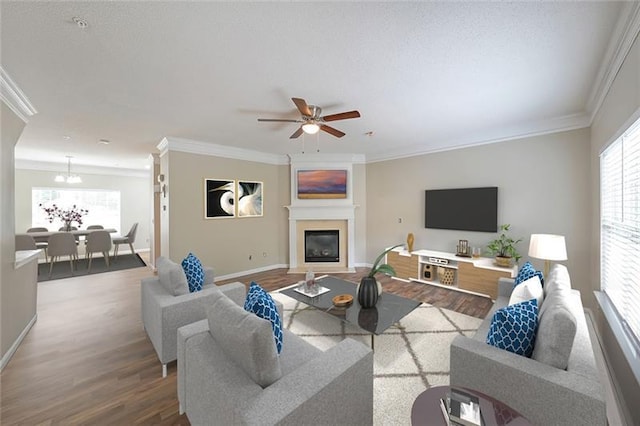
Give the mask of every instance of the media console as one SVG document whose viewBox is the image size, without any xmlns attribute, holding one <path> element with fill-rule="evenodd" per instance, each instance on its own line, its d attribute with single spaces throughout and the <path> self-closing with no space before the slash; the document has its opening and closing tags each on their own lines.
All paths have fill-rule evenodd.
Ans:
<svg viewBox="0 0 640 426">
<path fill-rule="evenodd" d="M 396 279 L 407 281 L 412 281 L 485 296 L 495 300 L 497 296 L 498 278 L 503 277 L 515 277 L 517 273 L 517 265 L 510 268 L 500 267 L 494 264 L 494 259 L 485 257 L 475 258 L 460 257 L 452 253 L 428 250 L 418 250 L 410 252 L 401 248 L 397 248 L 388 253 L 385 261 L 396 270 Z"/>
</svg>

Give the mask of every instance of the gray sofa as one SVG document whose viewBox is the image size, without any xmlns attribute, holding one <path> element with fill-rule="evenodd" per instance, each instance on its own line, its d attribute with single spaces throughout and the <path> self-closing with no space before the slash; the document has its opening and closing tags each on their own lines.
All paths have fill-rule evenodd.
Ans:
<svg viewBox="0 0 640 426">
<path fill-rule="evenodd" d="M 213 301 L 213 293 L 219 288 L 214 283 L 214 270 L 210 267 L 204 267 L 205 277 L 205 284 L 200 292 L 189 293 L 186 277 L 181 266 L 164 257 L 159 257 L 156 262 L 159 275 L 141 280 L 141 310 L 143 325 L 162 365 L 162 374 L 165 378 L 167 374 L 167 363 L 176 360 L 177 342 L 177 329 L 183 326 L 204 319 L 206 315 L 206 311 Z M 223 292 L 235 300 L 243 301 L 247 290 L 241 282 L 227 285 L 221 286 Z"/>
<path fill-rule="evenodd" d="M 330 424 L 369 425 L 373 424 L 373 354 L 370 348 L 352 339 L 346 339 L 324 352 L 285 329 L 281 354 L 277 354 L 270 322 L 244 310 L 238 301 L 232 301 L 221 292 L 216 293 L 217 298 L 209 310 L 207 319 L 182 327 L 178 331 L 178 396 L 181 414 L 185 411 L 192 425 L 221 425 Z"/>
<path fill-rule="evenodd" d="M 607 425 L 604 394 L 596 364 L 579 291 L 572 289 L 567 269 L 562 265 L 555 265 L 544 284 L 545 297 L 540 308 L 538 328 L 533 356 L 528 358 L 497 348 L 486 343 L 486 338 L 494 311 L 508 304 L 513 287 L 513 279 L 501 279 L 499 283 L 499 295 L 493 307 L 473 337 L 457 336 L 452 343 L 450 350 L 450 382 L 452 386 L 461 386 L 477 390 L 505 403 L 522 414 L 535 425 Z M 567 366 L 563 369 L 553 366 L 563 359 Z M 572 329 L 575 329 L 575 338 L 571 339 Z"/>
</svg>

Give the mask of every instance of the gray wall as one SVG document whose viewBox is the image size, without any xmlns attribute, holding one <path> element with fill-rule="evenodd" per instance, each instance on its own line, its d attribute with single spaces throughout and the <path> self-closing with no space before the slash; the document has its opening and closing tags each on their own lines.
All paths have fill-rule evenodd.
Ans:
<svg viewBox="0 0 640 426">
<path fill-rule="evenodd" d="M 530 235 L 534 233 L 547 233 L 560 234 L 566 237 L 568 256 L 567 266 L 571 269 L 573 286 L 583 291 L 584 298 L 590 298 L 589 253 L 589 218 L 590 198 L 589 129 L 583 129 L 397 160 L 368 164 L 367 169 L 367 258 L 372 259 L 385 247 L 398 243 L 404 243 L 409 232 L 415 235 L 414 249 L 429 249 L 453 252 L 459 239 L 468 239 L 471 246 L 486 247 L 487 243 L 496 237 L 495 233 L 472 232 L 428 229 L 424 228 L 424 190 L 429 189 L 498 186 L 498 222 L 511 224 L 511 236 L 524 239 L 517 247 L 523 256 L 521 263 L 528 260 L 541 269 L 543 262 L 527 257 Z"/>
<path fill-rule="evenodd" d="M 0 153 L 0 178 L 2 214 L 0 218 L 0 336 L 0 349 L 3 358 L 36 313 L 36 295 L 33 287 L 23 285 L 20 269 L 14 269 L 15 257 L 14 168 L 14 147 L 25 125 L 4 103 L 0 101 L 0 136 L 1 140 Z"/>
<path fill-rule="evenodd" d="M 134 246 L 136 250 L 149 248 L 150 230 L 150 219 L 152 215 L 151 200 L 150 177 L 121 176 L 94 174 L 77 172 L 82 176 L 83 182 L 72 186 L 65 183 L 56 183 L 53 179 L 56 173 L 48 171 L 15 169 L 15 232 L 24 232 L 31 226 L 32 208 L 31 193 L 33 187 L 103 189 L 121 191 L 121 234 L 126 234 L 134 222 L 138 222 L 139 224 Z M 61 224 L 54 221 L 49 227 L 50 231 L 58 228 Z M 120 247 L 119 252 L 124 253 L 129 251 L 128 244 Z M 91 225 L 83 222 L 83 226 Z"/>
<path fill-rule="evenodd" d="M 637 37 L 601 107 L 592 124 L 592 130 L 590 158 L 592 171 L 591 180 L 592 195 L 591 208 L 592 213 L 589 232 L 592 237 L 590 241 L 591 253 L 591 273 L 592 279 L 591 286 L 592 290 L 600 290 L 600 265 L 599 214 L 600 208 L 599 187 L 599 154 L 625 130 L 634 121 L 640 117 L 640 41 Z M 617 339 L 599 307 L 595 306 L 594 312 L 606 354 L 620 388 L 624 392 L 627 410 L 625 414 L 630 424 L 640 424 L 640 406 L 637 402 L 640 391 L 640 384 L 632 373 L 619 345 Z M 640 362 L 636 353 L 636 363 Z"/>
</svg>

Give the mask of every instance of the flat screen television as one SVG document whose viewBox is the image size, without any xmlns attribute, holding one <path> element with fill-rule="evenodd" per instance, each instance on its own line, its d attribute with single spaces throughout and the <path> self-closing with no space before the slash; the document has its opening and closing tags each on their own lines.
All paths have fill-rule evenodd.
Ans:
<svg viewBox="0 0 640 426">
<path fill-rule="evenodd" d="M 497 220 L 497 207 L 498 187 L 482 187 L 476 188 L 425 190 L 425 227 L 435 229 L 461 230 L 483 232 L 497 232 L 498 227 Z"/>
</svg>

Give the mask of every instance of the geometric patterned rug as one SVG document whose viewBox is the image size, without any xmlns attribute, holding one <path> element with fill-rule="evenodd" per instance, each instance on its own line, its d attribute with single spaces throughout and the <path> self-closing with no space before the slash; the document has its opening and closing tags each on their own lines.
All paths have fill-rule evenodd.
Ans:
<svg viewBox="0 0 640 426">
<path fill-rule="evenodd" d="M 472 336 L 483 320 L 423 303 L 399 322 L 381 335 L 375 336 L 374 365 L 374 425 L 410 425 L 411 408 L 416 397 L 428 387 L 449 384 L 449 349 L 451 341 L 459 334 Z M 284 312 L 282 321 L 284 327 L 322 350 L 328 349 L 346 337 L 350 337 L 370 347 L 371 336 L 357 327 L 341 321 L 337 318 L 319 311 L 274 290 L 272 297 L 283 304 Z"/>
</svg>

